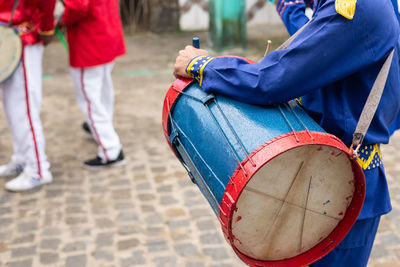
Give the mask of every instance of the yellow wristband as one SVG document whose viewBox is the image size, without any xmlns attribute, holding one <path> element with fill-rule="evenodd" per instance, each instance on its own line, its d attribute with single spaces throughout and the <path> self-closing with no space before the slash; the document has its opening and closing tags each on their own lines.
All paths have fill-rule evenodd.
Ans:
<svg viewBox="0 0 400 267">
<path fill-rule="evenodd" d="M 42 31 L 40 30 L 38 31 L 40 35 L 48 35 L 49 36 L 54 34 L 54 29 L 47 31 Z"/>
<path fill-rule="evenodd" d="M 206 66 L 210 61 L 214 59 L 213 57 L 207 56 L 199 56 L 195 58 L 194 58 L 188 65 L 186 69 L 187 75 L 197 80 L 200 86 L 202 85 L 203 79 L 203 72 Z"/>
</svg>

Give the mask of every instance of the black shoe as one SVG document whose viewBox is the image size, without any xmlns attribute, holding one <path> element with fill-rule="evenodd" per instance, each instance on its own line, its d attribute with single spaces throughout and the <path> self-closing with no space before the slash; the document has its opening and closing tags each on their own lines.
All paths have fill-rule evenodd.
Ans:
<svg viewBox="0 0 400 267">
<path fill-rule="evenodd" d="M 124 159 L 124 155 L 122 150 L 121 150 L 118 156 L 115 160 L 112 160 L 106 161 L 102 159 L 98 156 L 95 158 L 84 162 L 84 167 L 90 170 L 96 170 L 104 168 L 112 167 L 116 167 L 124 165 L 126 163 Z"/>
<path fill-rule="evenodd" d="M 91 134 L 91 130 L 87 122 L 83 122 L 82 125 L 83 130 L 87 133 L 90 134 Z"/>
</svg>

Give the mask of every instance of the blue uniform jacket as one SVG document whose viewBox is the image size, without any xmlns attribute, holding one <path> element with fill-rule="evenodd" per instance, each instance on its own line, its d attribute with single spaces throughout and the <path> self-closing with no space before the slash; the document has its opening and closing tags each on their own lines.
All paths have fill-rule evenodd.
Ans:
<svg viewBox="0 0 400 267">
<path fill-rule="evenodd" d="M 314 14 L 311 23 L 293 41 L 287 49 L 279 50 L 269 53 L 260 63 L 250 64 L 241 58 L 229 57 L 211 58 L 203 60 L 202 69 L 190 69 L 191 64 L 196 58 L 188 65 L 188 72 L 197 79 L 205 92 L 214 92 L 227 95 L 238 100 L 252 104 L 266 105 L 282 103 L 301 96 L 306 111 L 327 131 L 339 137 L 345 144 L 350 145 L 360 114 L 379 71 L 390 52 L 395 48 L 395 53 L 383 95 L 373 120 L 364 140 L 364 144 L 387 143 L 390 136 L 389 127 L 398 115 L 400 102 L 399 51 L 399 26 L 391 2 L 387 0 L 358 0 L 354 18 L 347 19 L 335 11 L 335 0 L 319 0 L 314 3 Z M 391 208 L 389 195 L 383 165 L 365 171 L 367 190 L 366 200 L 359 219 L 369 218 L 389 212 Z"/>
<path fill-rule="evenodd" d="M 306 7 L 314 9 L 314 0 L 296 0 L 298 1 L 290 0 L 279 0 L 276 7 L 278 13 L 282 20 L 290 35 L 292 35 L 300 29 L 304 25 L 309 21 L 309 18 L 305 15 L 305 11 Z M 397 0 L 391 0 L 397 19 L 399 20 L 398 4 Z"/>
<path fill-rule="evenodd" d="M 314 9 L 314 0 L 299 0 L 295 1 L 289 0 L 279 0 L 276 7 L 278 13 L 282 20 L 290 35 L 292 35 L 296 32 L 310 20 L 305 14 L 306 7 Z M 399 115 L 389 128 L 389 132 L 393 133 L 400 128 L 400 117 Z M 399 20 L 398 4 L 397 0 L 391 0 L 398 22 Z"/>
</svg>

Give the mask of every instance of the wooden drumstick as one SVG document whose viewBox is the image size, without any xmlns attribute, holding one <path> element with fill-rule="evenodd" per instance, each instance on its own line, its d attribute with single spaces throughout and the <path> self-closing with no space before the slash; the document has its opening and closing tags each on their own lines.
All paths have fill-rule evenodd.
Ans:
<svg viewBox="0 0 400 267">
<path fill-rule="evenodd" d="M 266 50 L 264 56 L 265 58 L 268 53 L 270 48 L 270 47 L 272 43 L 272 41 L 270 40 L 268 40 Z"/>
<path fill-rule="evenodd" d="M 200 41 L 198 37 L 194 37 L 192 40 L 192 46 L 195 48 L 200 49 Z"/>
<path fill-rule="evenodd" d="M 258 59 L 257 62 L 259 62 L 264 59 L 267 55 L 269 51 L 270 47 L 270 46 L 272 43 L 272 41 L 270 40 L 268 40 L 266 50 L 263 57 Z"/>
</svg>

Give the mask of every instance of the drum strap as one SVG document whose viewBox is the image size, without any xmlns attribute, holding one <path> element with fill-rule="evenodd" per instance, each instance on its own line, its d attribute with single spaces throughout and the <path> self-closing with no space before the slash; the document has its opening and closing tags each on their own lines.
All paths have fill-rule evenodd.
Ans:
<svg viewBox="0 0 400 267">
<path fill-rule="evenodd" d="M 394 49 L 393 49 L 386 60 L 381 69 L 376 79 L 361 113 L 356 129 L 353 135 L 353 137 L 351 149 L 355 148 L 354 153 L 356 158 L 359 148 L 360 148 L 365 136 L 374 116 L 384 90 L 393 58 L 394 53 Z M 304 29 L 312 20 L 312 19 L 301 28 L 279 47 L 277 50 L 286 49 L 291 43 Z"/>
<path fill-rule="evenodd" d="M 14 3 L 11 13 L 11 17 L 9 22 L 8 25 L 10 28 L 12 25 L 13 17 L 19 3 L 19 0 L 15 0 Z"/>
<path fill-rule="evenodd" d="M 279 50 L 286 49 L 292 42 L 304 29 L 312 20 L 312 19 L 310 20 L 302 27 L 287 40 L 280 46 L 276 49 Z"/>
<path fill-rule="evenodd" d="M 353 135 L 352 148 L 356 147 L 354 151 L 357 155 L 358 150 L 362 143 L 366 133 L 371 123 L 379 103 L 384 90 L 390 69 L 393 58 L 394 53 L 394 49 L 393 49 L 386 60 L 381 69 L 376 79 L 361 113 L 356 129 Z"/>
</svg>

